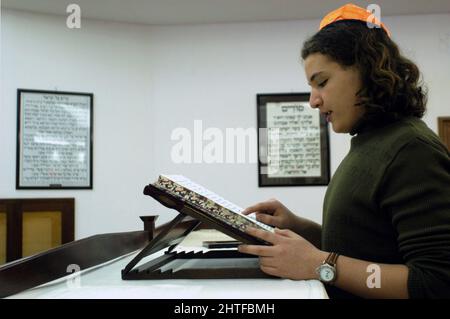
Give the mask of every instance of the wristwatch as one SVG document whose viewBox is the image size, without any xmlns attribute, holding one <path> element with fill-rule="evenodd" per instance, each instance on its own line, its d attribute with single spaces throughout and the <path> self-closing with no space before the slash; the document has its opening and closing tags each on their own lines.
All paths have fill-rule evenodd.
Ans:
<svg viewBox="0 0 450 319">
<path fill-rule="evenodd" d="M 319 278 L 320 281 L 327 284 L 332 284 L 336 281 L 337 277 L 337 270 L 336 265 L 339 254 L 332 252 L 331 252 L 326 259 L 320 266 L 316 268 L 316 273 L 318 274 Z"/>
</svg>

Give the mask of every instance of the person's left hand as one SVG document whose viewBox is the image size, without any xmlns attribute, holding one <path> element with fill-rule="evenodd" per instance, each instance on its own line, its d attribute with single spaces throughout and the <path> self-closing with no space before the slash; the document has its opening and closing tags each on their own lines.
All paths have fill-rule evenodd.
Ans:
<svg viewBox="0 0 450 319">
<path fill-rule="evenodd" d="M 322 252 L 304 238 L 290 230 L 281 230 L 276 228 L 274 233 L 249 227 L 246 232 L 271 244 L 273 246 L 255 245 L 239 245 L 239 251 L 243 253 L 259 256 L 260 260 L 260 267 L 262 271 L 270 275 L 297 280 L 318 279 L 315 270 L 326 257 L 326 253 Z"/>
</svg>

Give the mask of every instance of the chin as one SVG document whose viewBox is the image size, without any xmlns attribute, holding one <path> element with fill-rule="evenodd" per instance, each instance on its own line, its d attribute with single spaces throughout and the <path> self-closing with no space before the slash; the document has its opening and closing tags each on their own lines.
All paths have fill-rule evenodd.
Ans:
<svg viewBox="0 0 450 319">
<path fill-rule="evenodd" d="M 335 133 L 349 133 L 350 131 L 351 130 L 347 129 L 344 127 L 337 125 L 334 123 L 332 123 L 332 128 Z"/>
<path fill-rule="evenodd" d="M 342 133 L 341 130 L 341 128 L 339 126 L 332 122 L 332 128 L 335 133 Z"/>
</svg>

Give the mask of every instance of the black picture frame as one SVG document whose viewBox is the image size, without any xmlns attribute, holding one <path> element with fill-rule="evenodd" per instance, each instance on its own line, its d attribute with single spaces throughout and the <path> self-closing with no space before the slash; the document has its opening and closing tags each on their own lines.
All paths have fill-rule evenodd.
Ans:
<svg viewBox="0 0 450 319">
<path fill-rule="evenodd" d="M 16 189 L 22 190 L 29 189 L 93 189 L 93 117 L 94 97 L 92 93 L 54 91 L 26 89 L 17 89 L 17 138 L 16 161 Z"/>
<path fill-rule="evenodd" d="M 310 93 L 273 93 L 269 94 L 257 94 L 258 155 L 258 187 L 279 186 L 319 186 L 328 185 L 330 178 L 330 158 L 328 124 L 324 116 L 316 109 L 312 109 L 309 105 Z"/>
</svg>

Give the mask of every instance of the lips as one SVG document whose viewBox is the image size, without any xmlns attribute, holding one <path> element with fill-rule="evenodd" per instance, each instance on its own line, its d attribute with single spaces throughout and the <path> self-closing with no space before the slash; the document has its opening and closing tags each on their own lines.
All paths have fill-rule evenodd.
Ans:
<svg viewBox="0 0 450 319">
<path fill-rule="evenodd" d="M 328 111 L 330 112 L 323 112 L 324 115 L 327 122 L 330 122 L 331 121 L 331 117 L 332 111 Z"/>
</svg>

